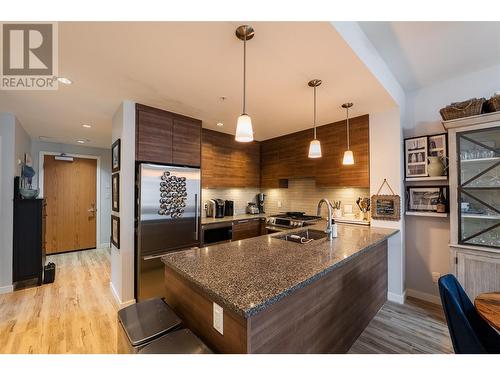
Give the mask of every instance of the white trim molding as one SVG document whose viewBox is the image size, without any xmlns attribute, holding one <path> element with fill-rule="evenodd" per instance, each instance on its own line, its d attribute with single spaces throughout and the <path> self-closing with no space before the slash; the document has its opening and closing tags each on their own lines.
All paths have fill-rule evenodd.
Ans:
<svg viewBox="0 0 500 375">
<path fill-rule="evenodd" d="M 428 302 L 438 305 L 441 305 L 441 301 L 440 297 L 435 295 L 411 289 L 407 289 L 407 296 L 411 297 Z"/>
<path fill-rule="evenodd" d="M 67 156 L 76 158 L 89 159 L 93 159 L 97 160 L 96 173 L 96 210 L 97 208 L 96 217 L 96 248 L 99 244 L 99 241 L 102 241 L 101 236 L 101 220 L 100 216 L 102 207 L 101 206 L 101 156 L 92 155 L 72 154 L 66 154 Z M 38 185 L 40 198 L 43 198 L 44 176 L 44 155 L 61 155 L 61 152 L 43 151 L 39 151 L 39 167 L 38 171 L 39 179 Z"/>
<path fill-rule="evenodd" d="M 387 297 L 388 300 L 399 304 L 404 304 L 406 299 L 406 289 L 401 295 L 396 293 L 388 292 Z"/>
<path fill-rule="evenodd" d="M 136 303 L 135 299 L 130 300 L 125 302 L 122 302 L 117 293 L 114 287 L 112 282 L 109 283 L 111 291 L 111 292 L 113 296 L 115 304 L 118 309 L 121 309 L 128 306 L 132 305 L 132 304 Z"/>
<path fill-rule="evenodd" d="M 6 286 L 0 286 L 0 294 L 4 294 L 8 293 L 13 292 L 13 285 L 8 285 Z"/>
</svg>

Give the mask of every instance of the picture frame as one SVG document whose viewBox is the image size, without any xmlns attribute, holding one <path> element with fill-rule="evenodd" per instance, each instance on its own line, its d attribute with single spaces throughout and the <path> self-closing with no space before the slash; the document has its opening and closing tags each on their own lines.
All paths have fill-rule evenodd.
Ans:
<svg viewBox="0 0 500 375">
<path fill-rule="evenodd" d="M 112 145 L 111 149 L 112 157 L 112 173 L 114 173 L 120 171 L 121 163 L 121 139 L 117 139 Z"/>
<path fill-rule="evenodd" d="M 411 212 L 437 212 L 437 201 L 442 190 L 446 201 L 448 201 L 449 197 L 449 186 L 407 186 L 407 210 Z"/>
<path fill-rule="evenodd" d="M 405 178 L 426 177 L 428 176 L 427 166 L 428 146 L 428 136 L 422 136 L 420 137 L 407 138 L 404 140 L 405 158 Z"/>
<path fill-rule="evenodd" d="M 428 157 L 433 156 L 440 157 L 444 166 L 444 171 L 443 176 L 448 176 L 448 144 L 447 133 L 436 134 L 409 138 L 404 139 L 405 173 L 405 179 L 411 181 L 412 179 L 416 179 L 424 177 L 429 177 L 428 168 Z"/>
<path fill-rule="evenodd" d="M 447 133 L 440 133 L 442 134 L 428 135 L 428 156 L 435 156 L 440 157 L 442 162 L 444 166 L 444 172 L 443 176 L 448 176 L 448 144 Z"/>
<path fill-rule="evenodd" d="M 111 215 L 111 231 L 110 242 L 118 249 L 120 249 L 120 220 L 119 216 Z"/>
<path fill-rule="evenodd" d="M 371 198 L 371 218 L 377 220 L 399 221 L 401 216 L 401 200 L 399 195 L 373 195 Z"/>
<path fill-rule="evenodd" d="M 120 178 L 119 173 L 116 173 L 112 174 L 112 211 L 117 212 L 119 212 L 120 204 Z"/>
</svg>

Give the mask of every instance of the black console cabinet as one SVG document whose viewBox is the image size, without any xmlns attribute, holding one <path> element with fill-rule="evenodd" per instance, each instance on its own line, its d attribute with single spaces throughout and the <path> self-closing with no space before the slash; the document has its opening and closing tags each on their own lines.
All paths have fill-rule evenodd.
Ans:
<svg viewBox="0 0 500 375">
<path fill-rule="evenodd" d="M 43 267 L 45 263 L 45 248 L 44 244 L 45 218 L 44 199 L 14 199 L 14 206 L 13 260 L 13 282 L 17 282 L 37 278 L 40 286 L 42 282 Z"/>
</svg>

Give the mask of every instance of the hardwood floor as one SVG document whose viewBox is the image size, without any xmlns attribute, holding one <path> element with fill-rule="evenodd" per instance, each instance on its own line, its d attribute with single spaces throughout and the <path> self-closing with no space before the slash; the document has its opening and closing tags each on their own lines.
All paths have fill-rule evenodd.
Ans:
<svg viewBox="0 0 500 375">
<path fill-rule="evenodd" d="M 387 354 L 437 354 L 454 353 L 441 306 L 410 298 L 409 297 L 404 305 L 388 302 L 380 310 L 351 348 L 349 353 L 356 354 L 382 353 Z"/>
<path fill-rule="evenodd" d="M 48 256 L 47 260 L 56 263 L 56 279 L 54 283 L 17 291 L 8 294 L 0 295 L 0 353 L 116 353 L 116 308 L 110 290 L 110 270 L 109 249 L 98 249 Z"/>
<path fill-rule="evenodd" d="M 97 249 L 49 256 L 48 259 L 57 264 L 56 283 L 0 295 L 0 353 L 116 353 L 116 307 L 109 287 L 110 275 L 109 249 Z M 404 306 L 389 302 L 385 304 L 351 348 L 349 353 L 449 353 L 453 352 L 445 321 L 440 307 L 410 298 Z"/>
</svg>

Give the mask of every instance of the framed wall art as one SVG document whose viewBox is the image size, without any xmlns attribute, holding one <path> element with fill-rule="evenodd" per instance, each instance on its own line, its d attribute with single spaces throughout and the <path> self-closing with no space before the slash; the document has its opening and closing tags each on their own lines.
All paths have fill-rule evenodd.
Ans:
<svg viewBox="0 0 500 375">
<path fill-rule="evenodd" d="M 120 187 L 119 178 L 119 173 L 116 173 L 112 175 L 112 211 L 117 212 L 119 212 L 120 202 L 119 185 Z"/>
<path fill-rule="evenodd" d="M 448 200 L 448 186 L 420 186 L 418 187 L 412 186 L 407 188 L 407 207 L 408 211 L 419 212 L 438 212 L 438 204 L 445 204 Z"/>
<path fill-rule="evenodd" d="M 120 170 L 121 162 L 121 140 L 119 139 L 113 143 L 112 148 L 112 173 L 117 172 Z"/>
<path fill-rule="evenodd" d="M 112 244 L 118 249 L 120 249 L 120 220 L 119 216 L 111 215 L 111 235 L 110 239 Z"/>
<path fill-rule="evenodd" d="M 428 144 L 428 140 L 426 136 L 422 137 L 410 138 L 405 139 L 405 178 L 423 177 L 428 177 L 427 166 Z"/>
</svg>

